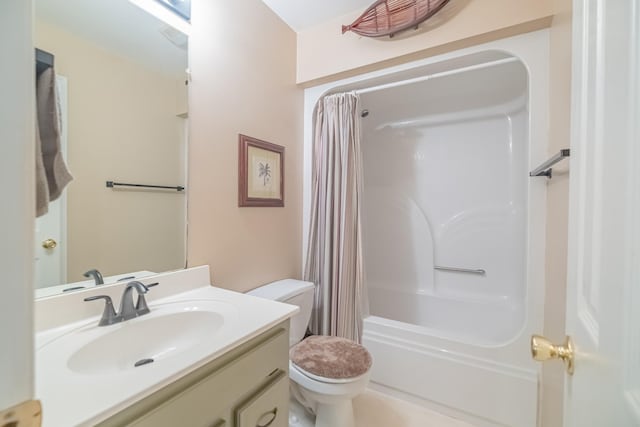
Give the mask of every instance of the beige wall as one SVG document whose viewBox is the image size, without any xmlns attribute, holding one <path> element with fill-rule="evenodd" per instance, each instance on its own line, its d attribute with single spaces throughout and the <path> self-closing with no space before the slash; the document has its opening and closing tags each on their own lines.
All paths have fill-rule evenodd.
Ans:
<svg viewBox="0 0 640 427">
<path fill-rule="evenodd" d="M 189 96 L 190 118 L 189 173 L 189 219 L 188 262 L 190 266 L 210 264 L 213 284 L 244 292 L 265 282 L 288 277 L 300 278 L 301 273 L 302 119 L 304 94 L 295 86 L 296 34 L 259 0 L 226 1 L 194 0 L 192 4 L 192 34 L 190 38 L 190 67 L 192 75 Z M 285 146 L 285 208 L 238 208 L 238 137 L 240 133 Z"/>
<path fill-rule="evenodd" d="M 54 54 L 57 73 L 68 77 L 68 165 L 75 179 L 68 188 L 68 281 L 84 280 L 82 273 L 91 268 L 98 268 L 105 276 L 139 270 L 163 271 L 184 266 L 185 243 L 184 232 L 185 202 L 183 194 L 142 191 L 115 191 L 104 187 L 107 180 L 123 182 L 178 185 L 184 183 L 184 120 L 176 117 L 179 93 L 185 86 L 174 76 L 166 76 L 103 49 L 60 28 L 38 21 L 36 25 L 36 46 Z"/>
<path fill-rule="evenodd" d="M 548 181 L 547 193 L 546 278 L 544 335 L 557 343 L 563 342 L 565 334 L 565 312 L 566 290 L 568 223 L 569 185 L 568 160 L 554 166 L 554 178 Z M 572 0 L 554 0 L 555 13 L 550 33 L 550 139 L 548 151 L 550 155 L 570 146 L 571 73 L 572 11 Z M 545 427 L 562 427 L 563 421 L 564 366 L 559 363 L 544 363 L 543 368 L 541 394 L 541 425 Z"/>
<path fill-rule="evenodd" d="M 419 34 L 414 34 L 410 31 L 389 39 L 388 37 L 376 39 L 361 37 L 353 33 L 341 34 L 341 25 L 353 22 L 362 11 L 357 11 L 300 32 L 298 38 L 298 57 L 297 82 L 308 85 L 389 66 L 398 63 L 434 55 L 488 41 L 549 26 L 553 9 L 553 0 L 458 0 L 451 2 L 437 15 L 433 19 L 423 23 Z"/>
</svg>

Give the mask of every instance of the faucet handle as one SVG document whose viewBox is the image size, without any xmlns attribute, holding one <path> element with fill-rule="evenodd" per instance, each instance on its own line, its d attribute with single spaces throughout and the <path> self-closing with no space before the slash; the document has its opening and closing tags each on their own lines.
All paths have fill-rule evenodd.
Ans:
<svg viewBox="0 0 640 427">
<path fill-rule="evenodd" d="M 84 301 L 88 302 L 101 299 L 105 299 L 105 304 L 101 319 L 100 320 L 98 326 L 105 326 L 117 323 L 122 320 L 117 317 L 112 301 L 111 297 L 104 295 L 95 296 L 84 298 Z"/>
<path fill-rule="evenodd" d="M 144 294 L 138 294 L 138 298 L 136 304 L 135 309 L 138 316 L 149 313 L 150 311 L 146 302 L 146 300 Z"/>
<path fill-rule="evenodd" d="M 146 314 L 150 312 L 150 310 L 147 305 L 145 297 L 143 293 L 138 293 L 138 297 L 136 305 L 136 312 L 140 315 Z M 152 287 L 159 285 L 159 282 L 149 284 L 145 286 L 147 290 Z"/>
</svg>

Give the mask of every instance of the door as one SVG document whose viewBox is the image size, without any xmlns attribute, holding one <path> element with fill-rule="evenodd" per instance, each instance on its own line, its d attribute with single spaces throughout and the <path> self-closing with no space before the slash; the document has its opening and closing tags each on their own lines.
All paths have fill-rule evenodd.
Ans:
<svg viewBox="0 0 640 427">
<path fill-rule="evenodd" d="M 575 347 L 575 373 L 567 378 L 565 393 L 565 426 L 577 427 L 596 426 L 640 426 L 640 120 L 638 102 L 640 91 L 639 6 L 637 1 L 621 0 L 574 0 L 572 132 L 571 186 L 567 310 L 567 334 L 572 337 Z"/>
<path fill-rule="evenodd" d="M 50 203 L 46 214 L 36 219 L 35 226 L 35 288 L 41 288 L 66 283 L 66 257 L 67 251 L 66 228 L 66 189 L 58 199 Z M 67 77 L 56 75 L 56 83 L 60 104 L 61 134 L 61 151 L 66 162 L 67 156 Z"/>
<path fill-rule="evenodd" d="M 34 393 L 33 342 L 33 222 L 35 207 L 34 116 L 35 85 L 34 78 L 34 58 L 32 36 L 33 2 L 22 0 L 2 0 L 0 4 L 0 57 L 2 61 L 0 68 L 0 81 L 2 85 L 0 100 L 0 179 L 2 185 L 2 200 L 0 210 L 0 234 L 2 241 L 0 248 L 0 264 L 2 296 L 0 306 L 0 426 L 11 425 L 27 426 L 36 425 L 40 417 L 37 402 L 33 402 Z"/>
</svg>

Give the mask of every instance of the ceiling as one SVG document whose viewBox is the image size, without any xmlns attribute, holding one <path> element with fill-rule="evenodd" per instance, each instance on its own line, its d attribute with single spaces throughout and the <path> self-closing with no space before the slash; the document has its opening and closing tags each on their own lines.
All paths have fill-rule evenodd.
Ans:
<svg viewBox="0 0 640 427">
<path fill-rule="evenodd" d="M 172 74 L 181 75 L 186 67 L 186 48 L 177 48 L 167 40 L 167 36 L 160 35 L 161 32 L 175 33 L 172 29 L 131 4 L 128 0 L 35 0 L 35 9 L 37 18 L 66 29 L 107 49 L 161 71 Z M 353 11 L 363 11 L 375 0 L 264 0 L 262 1 L 296 32 L 301 31 Z M 180 34 L 174 34 L 179 42 L 186 45 L 186 37 Z"/>
<path fill-rule="evenodd" d="M 186 37 L 141 9 L 126 0 L 35 0 L 36 27 L 39 21 L 44 21 L 66 30 L 107 50 L 130 59 L 156 71 L 182 77 L 187 66 Z M 168 38 L 173 38 L 173 44 Z"/>
<path fill-rule="evenodd" d="M 299 32 L 334 18 L 356 10 L 360 10 L 364 11 L 368 6 L 374 3 L 374 0 L 263 0 L 273 11 L 295 31 Z"/>
</svg>

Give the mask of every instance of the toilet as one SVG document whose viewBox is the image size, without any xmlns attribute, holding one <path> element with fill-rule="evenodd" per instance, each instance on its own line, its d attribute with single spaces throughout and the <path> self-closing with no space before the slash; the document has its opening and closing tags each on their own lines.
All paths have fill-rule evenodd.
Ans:
<svg viewBox="0 0 640 427">
<path fill-rule="evenodd" d="M 365 348 L 355 343 L 338 337 L 312 336 L 301 342 L 304 336 L 311 316 L 314 294 L 314 283 L 290 279 L 285 279 L 262 286 L 246 293 L 250 295 L 295 305 L 300 308 L 300 312 L 291 319 L 290 328 L 290 349 L 289 374 L 291 382 L 291 394 L 301 404 L 316 416 L 315 427 L 355 427 L 352 404 L 352 399 L 364 391 L 369 381 L 371 362 L 371 357 Z"/>
</svg>

